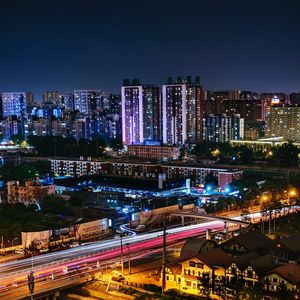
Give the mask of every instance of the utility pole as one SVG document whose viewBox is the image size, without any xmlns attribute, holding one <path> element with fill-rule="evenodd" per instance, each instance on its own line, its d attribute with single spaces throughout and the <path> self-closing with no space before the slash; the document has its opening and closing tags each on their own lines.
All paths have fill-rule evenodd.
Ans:
<svg viewBox="0 0 300 300">
<path fill-rule="evenodd" d="M 120 233 L 120 238 L 121 254 L 121 272 L 123 276 L 124 274 L 124 267 L 123 252 L 123 239 L 122 241 L 123 237 L 123 235 L 124 234 Z"/>
<path fill-rule="evenodd" d="M 129 243 L 126 244 L 127 248 L 128 262 L 128 274 L 131 275 L 131 267 L 130 254 L 129 247 Z"/>
<path fill-rule="evenodd" d="M 34 279 L 33 264 L 33 252 L 32 254 L 32 263 L 31 270 L 29 274 L 28 276 L 27 274 L 28 282 L 28 286 L 31 297 L 31 300 L 33 300 L 34 287 L 35 285 Z"/>
<path fill-rule="evenodd" d="M 166 285 L 166 234 L 167 236 L 166 229 L 166 217 L 164 217 L 163 235 L 163 249 L 162 266 L 162 295 L 164 296 Z"/>
</svg>

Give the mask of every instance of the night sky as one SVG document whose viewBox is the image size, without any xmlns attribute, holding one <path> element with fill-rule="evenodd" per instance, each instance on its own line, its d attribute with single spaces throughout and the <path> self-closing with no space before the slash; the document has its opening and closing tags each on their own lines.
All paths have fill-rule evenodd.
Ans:
<svg viewBox="0 0 300 300">
<path fill-rule="evenodd" d="M 258 91 L 300 91 L 300 1 L 296 0 L 241 0 L 237 1 L 225 0 L 186 0 L 176 1 L 158 0 L 154 1 L 76 0 L 0 0 L 1 19 L 0 34 L 1 38 L 0 55 L 0 91 L 33 91 L 36 100 L 40 99 L 43 90 L 57 90 L 66 92 L 78 89 L 98 88 L 106 91 L 119 92 L 123 78 L 139 78 L 145 83 L 163 84 L 168 76 L 187 75 L 200 75 L 203 86 L 207 89 L 244 89 Z"/>
</svg>

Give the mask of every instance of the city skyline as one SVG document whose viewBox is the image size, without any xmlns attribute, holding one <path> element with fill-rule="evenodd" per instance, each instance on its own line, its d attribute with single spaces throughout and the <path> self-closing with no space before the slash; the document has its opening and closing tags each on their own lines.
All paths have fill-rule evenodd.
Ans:
<svg viewBox="0 0 300 300">
<path fill-rule="evenodd" d="M 272 8 L 266 3 L 255 1 L 244 3 L 228 0 L 226 4 L 219 1 L 188 1 L 184 6 L 178 1 L 152 1 L 151 6 L 143 7 L 136 1 L 103 3 L 95 1 L 72 1 L 72 5 L 65 1 L 46 1 L 41 5 L 38 1 L 32 0 L 25 3 L 18 1 L 10 1 L 2 2 L 1 7 L 3 12 L 1 33 L 3 46 L 0 50 L 1 58 L 0 91 L 32 91 L 38 100 L 44 90 L 57 90 L 68 92 L 77 89 L 101 89 L 117 93 L 123 78 L 141 78 L 142 82 L 156 85 L 164 83 L 167 77 L 179 74 L 201 75 L 201 83 L 205 89 L 212 90 L 232 89 L 251 90 L 259 92 L 299 92 L 298 71 L 300 62 L 298 58 L 299 38 L 298 40 L 299 26 L 296 13 L 299 9 L 299 3 L 295 2 L 272 1 Z"/>
</svg>

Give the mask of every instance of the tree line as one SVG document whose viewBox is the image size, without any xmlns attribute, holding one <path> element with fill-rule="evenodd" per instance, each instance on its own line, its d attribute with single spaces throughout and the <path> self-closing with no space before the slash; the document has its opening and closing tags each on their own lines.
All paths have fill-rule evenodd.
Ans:
<svg viewBox="0 0 300 300">
<path fill-rule="evenodd" d="M 115 150 L 122 149 L 123 147 L 122 142 L 117 139 L 107 140 L 101 137 L 96 137 L 91 140 L 85 139 L 81 139 L 77 140 L 73 137 L 51 136 L 40 136 L 32 135 L 28 136 L 27 140 L 30 145 L 34 147 L 37 153 L 42 156 L 49 156 L 78 157 L 80 156 L 101 157 L 104 155 L 105 149 L 108 146 Z"/>
<path fill-rule="evenodd" d="M 229 142 L 221 143 L 216 143 L 204 141 L 198 144 L 191 150 L 189 154 L 194 156 L 199 159 L 212 159 L 216 160 L 221 163 L 239 164 L 248 164 L 250 165 L 258 161 L 262 161 L 272 166 L 277 167 L 298 167 L 299 159 L 300 149 L 298 148 L 290 142 L 288 142 L 276 147 L 272 147 L 269 151 L 256 151 L 244 145 L 238 146 L 232 146 Z"/>
</svg>

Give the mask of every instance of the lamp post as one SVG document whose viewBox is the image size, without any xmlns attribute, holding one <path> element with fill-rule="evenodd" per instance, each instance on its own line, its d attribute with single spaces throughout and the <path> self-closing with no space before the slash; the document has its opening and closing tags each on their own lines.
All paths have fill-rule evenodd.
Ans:
<svg viewBox="0 0 300 300">
<path fill-rule="evenodd" d="M 127 249 L 128 263 L 128 274 L 131 275 L 131 267 L 130 254 L 129 247 L 129 243 L 126 243 Z"/>
<path fill-rule="evenodd" d="M 11 246 L 13 247 L 14 241 L 18 239 L 16 236 L 13 240 L 12 238 Z"/>
<path fill-rule="evenodd" d="M 123 234 L 124 233 L 120 232 L 120 240 L 121 256 L 121 272 L 123 276 L 124 274 L 124 266 L 123 251 Z"/>
<path fill-rule="evenodd" d="M 290 205 L 290 197 L 292 197 L 296 196 L 296 191 L 294 190 L 292 190 L 288 192 L 288 201 Z"/>
</svg>

